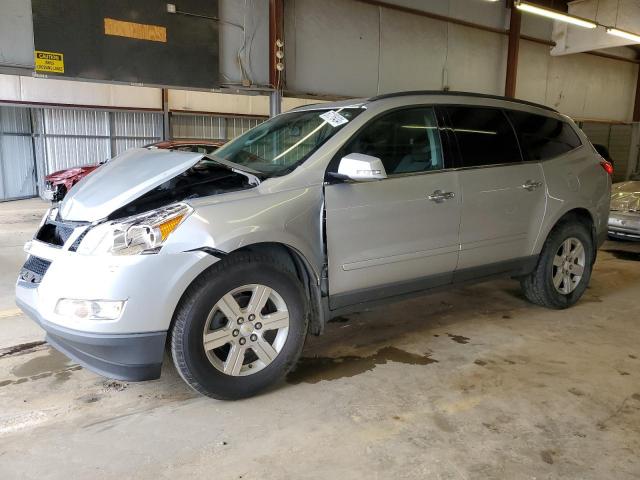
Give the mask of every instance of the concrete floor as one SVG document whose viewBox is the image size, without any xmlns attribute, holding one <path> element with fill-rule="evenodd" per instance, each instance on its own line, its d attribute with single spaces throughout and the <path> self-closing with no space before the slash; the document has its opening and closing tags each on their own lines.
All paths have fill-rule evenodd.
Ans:
<svg viewBox="0 0 640 480">
<path fill-rule="evenodd" d="M 589 290 L 578 305 L 566 311 L 550 311 L 526 303 L 514 281 L 500 280 L 399 303 L 388 308 L 355 315 L 331 324 L 325 337 L 309 339 L 297 370 L 273 390 L 256 398 L 232 403 L 197 397 L 183 384 L 169 362 L 160 380 L 136 385 L 106 380 L 76 366 L 45 344 L 14 353 L 4 347 L 43 338 L 26 318 L 11 311 L 12 283 L 22 259 L 19 246 L 32 230 L 43 204 L 28 201 L 23 209 L 0 204 L 0 332 L 13 331 L 14 342 L 3 332 L 0 356 L 0 479 L 136 478 L 297 479 L 335 478 L 458 479 L 529 478 L 640 479 L 640 244 L 607 242 L 599 257 Z"/>
</svg>

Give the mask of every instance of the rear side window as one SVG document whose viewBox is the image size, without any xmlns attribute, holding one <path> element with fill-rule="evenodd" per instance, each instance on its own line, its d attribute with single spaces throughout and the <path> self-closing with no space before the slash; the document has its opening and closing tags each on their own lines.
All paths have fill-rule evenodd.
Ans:
<svg viewBox="0 0 640 480">
<path fill-rule="evenodd" d="M 462 158 L 462 166 L 467 167 L 512 163 L 522 161 L 520 150 L 513 130 L 503 111 L 499 109 L 476 107 L 464 107 L 446 107 L 450 122 L 450 126 L 454 133 Z"/>
<path fill-rule="evenodd" d="M 566 122 L 545 116 L 532 114 L 524 112 L 508 111 L 508 115 L 518 135 L 524 158 L 528 161 L 539 161 L 549 159 L 571 151 L 581 145 L 580 139 L 572 127 Z"/>
</svg>

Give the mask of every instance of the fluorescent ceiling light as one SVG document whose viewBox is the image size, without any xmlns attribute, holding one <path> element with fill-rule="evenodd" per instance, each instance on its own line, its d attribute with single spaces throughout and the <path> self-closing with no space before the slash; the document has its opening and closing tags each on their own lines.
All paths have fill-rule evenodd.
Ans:
<svg viewBox="0 0 640 480">
<path fill-rule="evenodd" d="M 570 15 L 554 10 L 542 7 L 528 3 L 519 1 L 515 4 L 517 9 L 530 13 L 553 19 L 554 20 L 592 29 L 597 27 L 596 23 L 592 21 Z"/>
<path fill-rule="evenodd" d="M 606 31 L 608 34 L 623 38 L 640 44 L 640 35 L 617 29 L 618 28 L 607 27 Z"/>
</svg>

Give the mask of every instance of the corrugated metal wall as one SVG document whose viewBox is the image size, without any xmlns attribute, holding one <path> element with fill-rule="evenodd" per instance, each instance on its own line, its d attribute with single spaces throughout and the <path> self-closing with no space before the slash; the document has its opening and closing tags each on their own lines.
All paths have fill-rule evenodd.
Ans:
<svg viewBox="0 0 640 480">
<path fill-rule="evenodd" d="M 34 109 L 33 115 L 34 121 L 34 136 L 38 161 L 42 165 L 40 183 L 43 176 L 49 173 L 75 166 L 91 164 L 110 158 L 110 146 L 108 112 L 91 110 L 66 110 L 45 108 L 47 109 Z"/>
<path fill-rule="evenodd" d="M 0 107 L 0 200 L 28 197 L 36 195 L 36 175 L 31 130 L 30 110 L 25 108 L 11 107 Z"/>
<path fill-rule="evenodd" d="M 111 112 L 111 136 L 113 140 L 111 156 L 114 156 L 130 148 L 140 147 L 158 141 L 162 138 L 163 130 L 163 119 L 161 114 L 142 112 Z"/>
<path fill-rule="evenodd" d="M 35 150 L 38 167 L 38 187 L 41 192 L 45 176 L 50 173 L 71 167 L 98 163 L 111 158 L 129 148 L 141 146 L 162 140 L 162 113 L 139 112 L 37 108 L 33 109 Z"/>
<path fill-rule="evenodd" d="M 158 112 L 112 111 L 89 109 L 51 108 L 37 108 L 0 106 L 0 200 L 4 200 L 34 196 L 43 191 L 45 176 L 53 172 L 75 166 L 94 164 L 114 156 L 128 149 L 156 142 L 163 138 L 163 115 Z M 244 117 L 173 113 L 170 118 L 172 138 L 226 140 L 236 137 L 266 119 L 262 117 Z"/>
<path fill-rule="evenodd" d="M 171 113 L 171 137 L 177 139 L 196 139 L 229 140 L 238 136 L 267 119 L 262 117 L 246 117 L 180 113 Z"/>
<path fill-rule="evenodd" d="M 162 114 L 151 112 L 110 111 L 86 109 L 36 108 L 0 106 L 0 201 L 33 196 L 42 191 L 45 176 L 53 172 L 75 166 L 94 164 L 114 156 L 129 148 L 145 145 L 162 140 Z"/>
<path fill-rule="evenodd" d="M 626 178 L 631 149 L 632 135 L 632 124 L 615 124 L 600 122 L 580 122 L 579 125 L 585 133 L 592 143 L 606 146 L 614 162 L 614 176 L 613 181 L 618 182 L 626 180 Z"/>
</svg>

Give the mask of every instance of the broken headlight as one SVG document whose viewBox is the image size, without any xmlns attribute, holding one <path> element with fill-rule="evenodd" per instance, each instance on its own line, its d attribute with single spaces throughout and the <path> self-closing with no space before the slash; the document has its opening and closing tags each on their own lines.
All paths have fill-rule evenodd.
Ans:
<svg viewBox="0 0 640 480">
<path fill-rule="evenodd" d="M 132 255 L 144 253 L 157 253 L 170 234 L 192 213 L 193 209 L 185 203 L 178 203 L 140 214 L 113 221 L 102 223 L 90 228 L 82 240 L 76 251 L 81 254 L 92 255 L 106 254 L 117 255 Z"/>
</svg>

